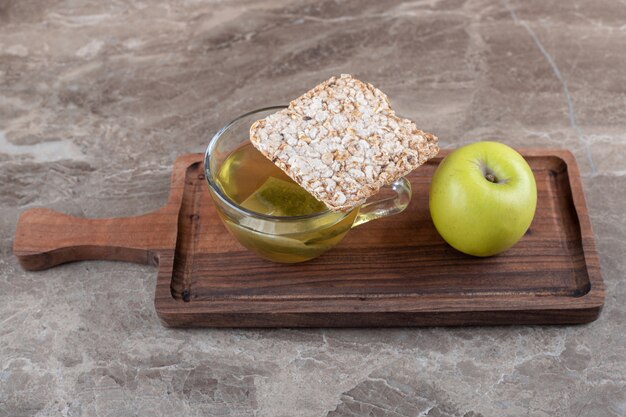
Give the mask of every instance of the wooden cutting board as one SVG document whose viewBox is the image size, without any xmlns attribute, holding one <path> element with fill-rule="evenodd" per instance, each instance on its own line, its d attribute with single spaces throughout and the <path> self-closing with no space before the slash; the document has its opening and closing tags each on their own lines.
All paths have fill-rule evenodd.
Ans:
<svg viewBox="0 0 626 417">
<path fill-rule="evenodd" d="M 94 259 L 117 260 L 158 265 L 155 306 L 162 323 L 169 326 L 250 327 L 342 327 L 585 323 L 596 319 L 604 302 L 604 291 L 596 249 L 576 163 L 570 151 L 536 149 L 521 151 L 534 171 L 538 188 L 537 212 L 530 229 L 520 242 L 504 254 L 488 258 L 476 258 L 458 253 L 441 239 L 431 221 L 428 208 L 428 190 L 432 173 L 447 151 L 409 175 L 413 188 L 412 202 L 402 214 L 374 221 L 356 228 L 335 248 L 317 259 L 301 264 L 276 264 L 259 258 L 245 249 L 229 235 L 217 215 L 205 181 L 201 154 L 184 155 L 176 160 L 173 170 L 169 201 L 154 213 L 128 218 L 91 219 L 72 217 L 45 209 L 29 209 L 19 217 L 13 251 L 26 270 L 44 269 L 66 262 Z"/>
</svg>

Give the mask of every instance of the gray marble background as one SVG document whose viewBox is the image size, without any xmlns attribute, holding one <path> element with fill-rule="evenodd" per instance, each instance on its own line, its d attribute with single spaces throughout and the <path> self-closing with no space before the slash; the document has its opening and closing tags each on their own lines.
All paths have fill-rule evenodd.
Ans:
<svg viewBox="0 0 626 417">
<path fill-rule="evenodd" d="M 626 259 L 626 3 L 612 0 L 540 1 L 322 1 L 305 3 L 287 0 L 245 1 L 112 1 L 0 0 L 0 417 L 9 416 L 468 416 L 626 416 Z M 563 147 L 573 151 L 579 162 L 607 290 L 606 306 L 599 320 L 586 326 L 340 330 L 174 330 L 161 327 L 152 306 L 156 271 L 152 267 L 110 262 L 82 262 L 37 273 L 22 272 L 10 250 L 18 214 L 25 208 L 47 206 L 73 215 L 96 217 L 135 215 L 157 208 L 166 201 L 171 163 L 180 154 L 203 150 L 210 135 L 231 118 L 257 107 L 286 102 L 332 74 L 349 72 L 385 90 L 397 110 L 440 137 L 444 148 L 491 138 L 516 146 Z"/>
</svg>

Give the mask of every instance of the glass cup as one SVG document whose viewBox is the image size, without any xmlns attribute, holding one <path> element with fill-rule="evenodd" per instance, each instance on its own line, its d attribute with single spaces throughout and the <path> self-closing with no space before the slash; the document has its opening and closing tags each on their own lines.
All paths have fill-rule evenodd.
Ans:
<svg viewBox="0 0 626 417">
<path fill-rule="evenodd" d="M 407 206 L 411 197 L 411 185 L 404 177 L 389 185 L 395 194 L 391 197 L 366 203 L 345 214 L 328 210 L 308 215 L 287 217 L 266 215 L 254 212 L 242 207 L 228 197 L 216 180 L 222 164 L 230 154 L 249 141 L 249 130 L 252 123 L 286 107 L 284 105 L 256 110 L 245 114 L 232 121 L 215 134 L 209 144 L 205 155 L 204 169 L 210 192 L 222 221 L 234 237 L 244 246 L 258 255 L 274 262 L 287 263 L 303 262 L 319 256 L 340 242 L 350 229 L 373 220 L 402 212 Z"/>
</svg>

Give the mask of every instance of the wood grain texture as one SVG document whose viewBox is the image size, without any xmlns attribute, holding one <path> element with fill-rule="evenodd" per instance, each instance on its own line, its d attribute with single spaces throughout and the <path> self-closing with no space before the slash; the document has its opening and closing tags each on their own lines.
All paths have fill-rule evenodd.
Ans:
<svg viewBox="0 0 626 417">
<path fill-rule="evenodd" d="M 410 175 L 414 198 L 404 213 L 355 228 L 338 246 L 321 257 L 302 264 L 282 265 L 260 259 L 238 244 L 222 224 L 209 195 L 202 168 L 202 154 L 185 155 L 175 162 L 169 202 L 158 211 L 143 216 L 119 219 L 80 219 L 41 209 L 23 212 L 16 233 L 14 252 L 25 269 L 41 269 L 65 262 L 90 259 L 107 259 L 159 264 L 154 306 L 163 323 L 170 326 L 256 327 L 292 327 L 299 326 L 334 327 L 517 324 L 567 324 L 590 322 L 598 316 L 604 301 L 604 291 L 596 249 L 575 159 L 567 150 L 522 150 L 535 174 L 538 188 L 537 212 L 529 231 L 518 244 L 504 254 L 488 258 L 476 258 L 459 253 L 447 245 L 436 232 L 428 211 L 428 189 L 431 177 L 446 151 Z"/>
</svg>

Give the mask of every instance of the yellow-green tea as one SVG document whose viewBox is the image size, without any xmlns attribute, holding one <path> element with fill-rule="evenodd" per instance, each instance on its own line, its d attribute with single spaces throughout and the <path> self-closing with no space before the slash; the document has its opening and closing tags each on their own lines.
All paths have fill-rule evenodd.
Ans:
<svg viewBox="0 0 626 417">
<path fill-rule="evenodd" d="M 313 258 L 324 252 L 339 242 L 351 227 L 358 212 L 358 208 L 347 214 L 333 212 L 298 185 L 249 143 L 232 152 L 223 162 L 217 176 L 217 182 L 224 193 L 237 204 L 252 212 L 275 217 L 262 219 L 244 216 L 236 224 L 232 219 L 222 216 L 230 231 L 248 248 L 269 259 L 280 262 L 299 262 Z"/>
<path fill-rule="evenodd" d="M 308 215 L 325 211 L 327 207 L 298 185 L 280 169 L 248 143 L 231 153 L 222 164 L 217 177 L 220 186 L 227 196 L 239 205 L 249 210 L 262 214 L 276 216 L 299 216 Z"/>
</svg>

